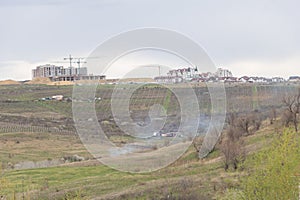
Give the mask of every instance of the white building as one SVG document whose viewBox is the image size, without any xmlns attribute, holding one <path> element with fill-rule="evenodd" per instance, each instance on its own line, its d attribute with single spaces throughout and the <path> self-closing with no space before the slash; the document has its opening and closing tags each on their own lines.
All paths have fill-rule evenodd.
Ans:
<svg viewBox="0 0 300 200">
<path fill-rule="evenodd" d="M 233 77 L 233 76 L 232 72 L 226 69 L 218 68 L 216 73 L 215 74 L 216 77 L 224 77 L 228 78 L 229 77 Z"/>
<path fill-rule="evenodd" d="M 196 66 L 196 68 L 192 68 L 188 67 L 190 68 L 183 68 L 179 69 L 171 70 L 167 73 L 167 76 L 172 77 L 182 77 L 183 80 L 185 80 L 189 81 L 193 79 L 194 78 L 199 78 L 198 70 Z"/>
</svg>

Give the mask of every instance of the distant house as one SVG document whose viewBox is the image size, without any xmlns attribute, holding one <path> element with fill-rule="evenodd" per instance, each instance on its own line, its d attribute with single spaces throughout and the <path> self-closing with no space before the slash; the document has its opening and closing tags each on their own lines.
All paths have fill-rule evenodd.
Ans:
<svg viewBox="0 0 300 200">
<path fill-rule="evenodd" d="M 289 77 L 288 81 L 291 82 L 300 82 L 300 77 L 298 76 L 292 76 L 290 77 Z"/>
<path fill-rule="evenodd" d="M 249 78 L 250 79 L 248 76 L 244 76 L 240 78 L 239 77 L 239 81 L 245 83 L 249 82 Z"/>
<path fill-rule="evenodd" d="M 280 77 L 273 77 L 272 80 L 273 83 L 281 83 L 285 81 L 284 78 Z"/>
<path fill-rule="evenodd" d="M 266 78 L 266 82 L 268 83 L 272 83 L 272 81 L 273 83 L 272 78 Z"/>
<path fill-rule="evenodd" d="M 224 77 L 218 77 L 215 79 L 219 82 L 224 83 L 226 80 L 226 78 Z"/>
<path fill-rule="evenodd" d="M 263 77 L 256 77 L 256 83 L 266 83 L 271 82 L 271 79 L 270 79 Z"/>
<path fill-rule="evenodd" d="M 206 79 L 205 79 L 201 77 L 197 77 L 199 78 L 194 78 L 190 81 L 193 82 L 206 82 Z"/>
<path fill-rule="evenodd" d="M 249 78 L 247 82 L 252 83 L 256 83 L 258 81 L 258 77 L 249 77 Z"/>
<path fill-rule="evenodd" d="M 205 79 L 207 79 L 214 76 L 213 75 L 211 72 L 207 72 L 206 73 L 202 73 L 199 75 Z"/>
<path fill-rule="evenodd" d="M 212 83 L 213 82 L 217 82 L 219 80 L 215 77 L 212 77 L 208 78 L 206 82 Z"/>
<path fill-rule="evenodd" d="M 239 81 L 237 77 L 230 77 L 226 78 L 224 82 L 226 83 L 230 83 L 239 82 Z"/>
</svg>

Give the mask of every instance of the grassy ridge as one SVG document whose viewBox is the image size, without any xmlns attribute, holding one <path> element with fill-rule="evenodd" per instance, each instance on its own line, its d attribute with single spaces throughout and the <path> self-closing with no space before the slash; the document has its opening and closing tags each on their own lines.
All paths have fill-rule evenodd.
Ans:
<svg viewBox="0 0 300 200">
<path fill-rule="evenodd" d="M 241 188 L 240 182 L 246 175 L 244 171 L 232 172 L 224 172 L 222 155 L 218 148 L 209 155 L 205 160 L 199 161 L 195 149 L 191 146 L 187 152 L 178 160 L 170 166 L 155 172 L 144 174 L 133 174 L 116 171 L 91 160 L 84 162 L 67 164 L 57 167 L 23 170 L 7 170 L 0 179 L 2 185 L 9 186 L 0 189 L 0 193 L 11 194 L 15 191 L 17 197 L 21 198 L 23 194 L 33 199 L 72 199 L 79 196 L 84 199 L 99 197 L 106 199 L 165 199 L 169 197 L 179 198 L 183 194 L 191 194 L 197 199 L 212 199 L 223 195 L 226 190 L 232 188 Z M 2 86 L 0 90 L 1 122 L 24 123 L 54 127 L 64 126 L 71 117 L 71 103 L 65 102 L 35 102 L 39 98 L 60 94 L 71 96 L 72 86 Z M 36 133 L 19 133 L 0 133 L 0 158 L 2 163 L 10 163 L 14 164 L 25 161 L 39 161 L 51 159 L 58 159 L 66 155 L 78 154 L 87 158 L 91 157 L 75 135 L 62 135 L 44 132 Z M 279 105 L 280 97 L 270 98 L 270 91 L 277 90 L 276 86 L 243 87 L 235 87 L 226 88 L 228 96 L 228 109 L 239 111 L 251 110 L 264 107 L 275 103 Z M 252 154 L 267 147 L 276 135 L 281 132 L 281 128 L 276 125 L 266 125 L 256 133 L 245 138 L 245 147 L 248 154 Z M 112 124 L 110 120 L 111 114 L 109 107 L 111 94 L 113 86 L 99 86 L 97 93 L 102 99 L 96 106 L 98 119 L 105 119 L 104 124 Z M 155 89 L 155 87 L 143 88 L 144 97 L 135 99 L 133 106 L 138 112 L 142 108 L 146 110 L 154 101 L 147 93 L 149 89 Z M 171 93 L 160 90 L 160 93 L 155 93 L 162 103 L 166 110 L 176 110 Z M 119 145 L 131 139 L 117 134 L 109 138 Z M 203 88 L 199 88 L 199 98 L 203 98 L 204 107 L 209 107 L 209 100 Z M 253 163 L 250 159 L 244 167 L 248 169 L 253 169 Z M 109 127 L 114 129 L 118 132 L 117 127 Z"/>
</svg>

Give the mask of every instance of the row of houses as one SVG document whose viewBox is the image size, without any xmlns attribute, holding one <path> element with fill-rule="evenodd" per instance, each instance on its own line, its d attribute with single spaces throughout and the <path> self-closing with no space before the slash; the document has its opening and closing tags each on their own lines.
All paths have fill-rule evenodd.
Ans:
<svg viewBox="0 0 300 200">
<path fill-rule="evenodd" d="M 226 69 L 218 68 L 216 72 L 215 73 L 209 72 L 203 73 L 199 73 L 197 67 L 193 68 L 184 68 L 180 69 L 172 70 L 167 73 L 167 76 L 163 76 L 155 77 L 154 80 L 159 83 L 171 83 L 194 82 L 211 82 L 234 83 L 271 83 L 294 82 L 300 82 L 300 77 L 298 76 L 292 76 L 287 80 L 281 77 L 266 78 L 264 77 L 249 77 L 251 76 L 235 77 L 233 76 L 232 72 Z"/>
<path fill-rule="evenodd" d="M 210 81 L 215 81 L 219 79 L 217 78 L 224 77 L 229 78 L 233 77 L 232 73 L 228 70 L 226 69 L 218 68 L 216 72 L 214 73 L 209 72 L 205 73 L 199 73 L 197 67 L 193 68 L 189 67 L 190 68 L 183 68 L 171 70 L 168 72 L 166 76 L 162 76 L 156 77 L 154 78 L 156 82 L 165 83 L 177 83 L 195 81 L 201 82 Z"/>
<path fill-rule="evenodd" d="M 293 82 L 299 82 L 300 84 L 300 77 L 292 77 L 288 79 L 287 80 L 281 77 L 266 78 L 264 77 L 250 77 L 246 76 L 240 77 L 218 77 L 214 76 L 208 77 L 197 77 L 187 81 L 187 80 L 182 77 L 178 76 L 177 77 L 165 76 L 159 76 L 161 77 L 156 77 L 154 78 L 156 82 L 163 83 L 173 83 L 192 82 L 209 82 L 234 83 L 274 83 Z"/>
<path fill-rule="evenodd" d="M 227 82 L 232 83 L 236 82 L 241 83 L 274 83 L 293 82 L 299 82 L 300 84 L 300 77 L 298 76 L 292 76 L 288 79 L 287 80 L 281 77 L 274 77 L 270 78 L 262 77 L 254 77 L 244 76 L 239 78 L 237 77 L 218 77 L 214 79 L 216 80 L 206 79 L 207 80 L 203 79 L 199 81 L 202 82 L 207 82 L 205 81 L 212 82 Z"/>
<path fill-rule="evenodd" d="M 285 82 L 285 79 L 280 77 L 267 78 L 263 77 L 252 77 L 245 76 L 241 77 L 216 77 L 204 78 L 194 81 L 201 82 L 215 82 L 232 83 L 280 83 Z"/>
</svg>

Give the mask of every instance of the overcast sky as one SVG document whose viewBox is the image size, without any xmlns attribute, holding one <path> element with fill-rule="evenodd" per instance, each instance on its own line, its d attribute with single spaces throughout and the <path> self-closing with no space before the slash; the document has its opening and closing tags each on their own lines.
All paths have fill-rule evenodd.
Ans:
<svg viewBox="0 0 300 200">
<path fill-rule="evenodd" d="M 170 29 L 184 34 L 191 38 L 203 47 L 218 67 L 224 67 L 230 69 L 235 76 L 249 75 L 268 76 L 266 77 L 279 76 L 287 77 L 291 75 L 300 75 L 300 14 L 299 10 L 300 1 L 258 0 L 244 1 L 238 0 L 234 1 L 208 0 L 189 0 L 185 1 L 167 0 L 52 0 L 0 0 L 0 80 L 7 79 L 25 80 L 31 78 L 31 69 L 37 65 L 53 61 L 58 61 L 71 54 L 77 57 L 86 57 L 100 44 L 112 36 L 128 30 L 145 27 L 154 27 Z M 123 62 L 129 65 L 159 63 L 162 56 L 153 54 L 144 56 L 136 55 L 137 60 L 132 56 Z M 177 59 L 164 56 L 175 64 Z M 117 73 L 117 68 L 109 73 Z M 183 64 L 178 61 L 178 66 Z"/>
</svg>

